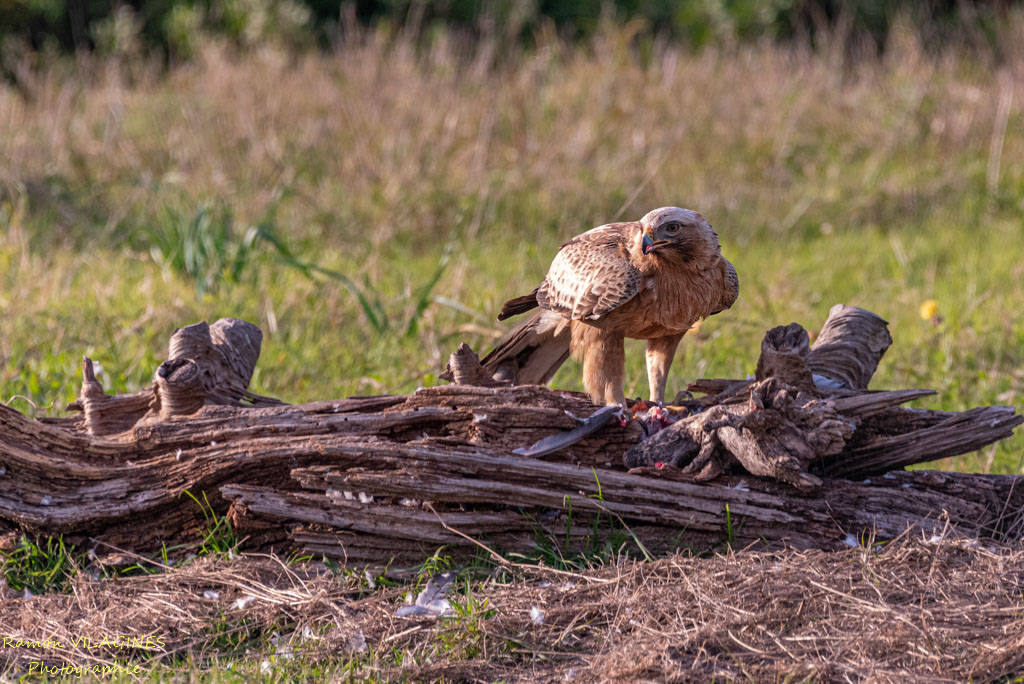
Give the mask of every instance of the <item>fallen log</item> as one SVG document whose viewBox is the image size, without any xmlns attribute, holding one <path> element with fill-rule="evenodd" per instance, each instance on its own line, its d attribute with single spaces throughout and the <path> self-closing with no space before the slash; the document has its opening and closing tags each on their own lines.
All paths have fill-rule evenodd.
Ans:
<svg viewBox="0 0 1024 684">
<path fill-rule="evenodd" d="M 145 552 L 198 539 L 209 515 L 227 515 L 249 548 L 289 546 L 359 562 L 420 561 L 439 546 L 470 551 L 476 539 L 503 550 L 525 551 L 548 543 L 566 554 L 593 544 L 598 528 L 653 551 L 756 542 L 831 549 L 867 534 L 889 539 L 912 525 L 927 530 L 952 523 L 964 534 L 992 536 L 1020 535 L 1024 490 L 1014 477 L 899 471 L 907 465 L 972 451 L 1010 435 L 1023 419 L 1008 407 L 983 407 L 960 413 L 901 408 L 902 404 L 932 393 L 926 390 L 870 391 L 866 385 L 890 341 L 884 320 L 856 308 L 836 307 L 812 346 L 804 329 L 794 323 L 766 334 L 755 379 L 701 381 L 690 387 L 709 392 L 705 397 L 680 396 L 675 407 L 635 407 L 636 420 L 584 420 L 597 411 L 585 395 L 534 386 L 510 386 L 482 375 L 476 355 L 464 345 L 452 358 L 453 378 L 464 383 L 422 389 L 408 396 L 358 397 L 293 406 L 249 393 L 248 386 L 259 353 L 260 335 L 256 327 L 230 319 L 178 329 L 152 386 L 129 396 L 106 396 L 85 359 L 79 418 L 33 420 L 0 405 L 0 522 L 34 534 L 66 534 L 68 541 Z"/>
<path fill-rule="evenodd" d="M 588 524 L 574 526 L 564 513 L 571 508 L 574 519 L 588 521 L 603 514 L 614 520 L 626 521 L 644 546 L 659 553 L 681 547 L 710 548 L 729 539 L 736 545 L 785 543 L 800 548 L 837 548 L 868 535 L 879 540 L 893 538 L 913 525 L 933 534 L 948 524 L 969 535 L 999 536 L 1007 530 L 1024 503 L 1024 495 L 1011 476 L 984 476 L 922 471 L 889 473 L 876 481 L 827 480 L 812 496 L 768 479 L 731 476 L 721 478 L 711 485 L 671 479 L 671 474 L 650 470 L 639 473 L 587 470 L 564 464 L 412 444 L 375 447 L 345 446 L 331 452 L 335 465 L 306 467 L 292 471 L 304 491 L 288 493 L 264 486 L 224 486 L 221 493 L 263 516 L 277 521 L 324 525 L 350 534 L 348 543 L 338 542 L 333 555 L 341 555 L 347 545 L 370 546 L 378 537 L 410 546 L 418 558 L 430 544 L 471 547 L 472 541 L 447 532 L 441 521 L 467 535 L 483 538 L 498 548 L 527 548 L 540 532 L 559 542 L 566 536 L 576 543 L 590 531 Z M 522 509 L 563 511 L 541 523 L 519 513 Z M 444 512 L 423 513 L 414 503 L 425 499 Z M 362 492 L 362 500 L 346 500 L 345 492 Z M 388 502 L 405 500 L 412 511 Z M 323 535 L 318 541 L 322 550 L 331 536 Z M 496 527 L 496 512 L 505 515 Z M 362 466 L 369 455 L 372 467 Z"/>
</svg>

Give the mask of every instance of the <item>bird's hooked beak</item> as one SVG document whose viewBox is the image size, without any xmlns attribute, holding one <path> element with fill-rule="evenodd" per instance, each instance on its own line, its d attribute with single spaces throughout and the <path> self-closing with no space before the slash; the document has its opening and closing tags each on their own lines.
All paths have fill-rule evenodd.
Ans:
<svg viewBox="0 0 1024 684">
<path fill-rule="evenodd" d="M 668 244 L 668 240 L 655 241 L 653 229 L 650 226 L 644 229 L 642 236 L 642 243 L 641 245 L 643 254 L 648 254 Z"/>
</svg>

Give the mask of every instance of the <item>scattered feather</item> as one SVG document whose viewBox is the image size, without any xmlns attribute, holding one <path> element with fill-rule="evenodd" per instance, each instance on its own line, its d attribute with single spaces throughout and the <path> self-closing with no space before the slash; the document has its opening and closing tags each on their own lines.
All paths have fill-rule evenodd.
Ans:
<svg viewBox="0 0 1024 684">
<path fill-rule="evenodd" d="M 368 649 L 368 644 L 365 635 L 362 630 L 359 630 L 350 637 L 349 644 L 351 650 L 357 653 L 365 653 Z"/>
<path fill-rule="evenodd" d="M 432 577 L 417 597 L 414 604 L 401 606 L 396 612 L 396 617 L 440 617 L 452 614 L 454 610 L 444 594 L 455 578 L 457 573 L 447 572 Z"/>
<path fill-rule="evenodd" d="M 251 595 L 246 595 L 235 600 L 232 604 L 232 608 L 238 610 L 243 610 L 251 603 L 257 598 Z"/>
</svg>

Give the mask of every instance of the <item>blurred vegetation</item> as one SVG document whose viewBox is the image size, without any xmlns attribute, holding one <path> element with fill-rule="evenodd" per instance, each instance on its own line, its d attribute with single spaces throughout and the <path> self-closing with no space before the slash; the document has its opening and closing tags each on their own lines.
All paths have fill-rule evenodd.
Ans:
<svg viewBox="0 0 1024 684">
<path fill-rule="evenodd" d="M 0 46 L 6 61 L 31 50 L 63 53 L 91 49 L 103 54 L 159 53 L 175 61 L 191 58 L 202 41 L 219 38 L 245 48 L 273 42 L 295 47 L 334 45 L 356 24 L 398 27 L 427 36 L 454 29 L 475 37 L 497 37 L 506 43 L 534 43 L 539 33 L 554 30 L 564 38 L 585 39 L 597 34 L 602 21 L 640 22 L 651 36 L 676 39 L 692 47 L 762 39 L 799 39 L 813 43 L 831 35 L 837 27 L 869 49 L 885 45 L 893 22 L 902 17 L 928 29 L 921 34 L 929 43 L 967 39 L 993 48 L 996 29 L 1008 9 L 1019 1 L 967 2 L 956 0 L 376 0 L 47 0 L 0 0 Z"/>
</svg>

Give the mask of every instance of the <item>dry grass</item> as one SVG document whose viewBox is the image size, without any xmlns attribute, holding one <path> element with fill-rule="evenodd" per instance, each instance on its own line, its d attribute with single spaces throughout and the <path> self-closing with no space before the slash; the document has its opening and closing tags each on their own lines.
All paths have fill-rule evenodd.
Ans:
<svg viewBox="0 0 1024 684">
<path fill-rule="evenodd" d="M 679 555 L 651 563 L 627 562 L 582 574 L 560 573 L 538 568 L 507 583 L 474 581 L 467 614 L 434 622 L 393 617 L 405 589 L 360 589 L 350 576 L 286 567 L 273 557 L 218 562 L 207 559 L 161 575 L 109 581 L 78 580 L 73 594 L 8 600 L 0 604 L 0 635 L 68 642 L 74 636 L 150 635 L 163 637 L 165 646 L 149 661 L 137 651 L 129 656 L 158 673 L 186 662 L 216 671 L 274 629 L 278 634 L 267 649 L 343 677 L 464 681 L 707 681 L 711 680 L 776 681 L 993 681 L 1024 672 L 1024 548 L 987 546 L 952 536 L 927 539 L 910 534 L 883 546 L 840 552 L 739 552 L 704 559 Z M 128 657 L 124 650 L 70 648 L 45 653 L 52 660 L 89 664 Z M 4 649 L 7 676 L 17 676 L 40 651 Z M 544 614 L 540 625 L 530 619 L 534 606 Z M 244 609 L 233 607 L 235 600 L 254 596 Z"/>
<path fill-rule="evenodd" d="M 0 158 L 7 160 L 0 182 L 10 188 L 58 177 L 73 185 L 88 184 L 91 194 L 57 208 L 59 229 L 74 232 L 97 220 L 110 228 L 181 189 L 196 197 L 225 199 L 255 217 L 283 185 L 301 198 L 288 206 L 295 233 L 336 245 L 356 236 L 378 247 L 397 237 L 475 236 L 498 218 L 522 231 L 516 237 L 546 241 L 549 226 L 567 219 L 575 229 L 626 213 L 631 217 L 660 198 L 677 196 L 719 218 L 735 241 L 763 231 L 787 232 L 809 212 L 842 227 L 920 211 L 923 203 L 960 199 L 965 188 L 978 180 L 997 185 L 1023 151 L 1024 140 L 1008 122 L 1007 98 L 1024 91 L 1024 53 L 1007 43 L 1008 60 L 998 68 L 955 51 L 936 56 L 925 55 L 910 28 L 897 28 L 886 60 L 844 65 L 841 45 L 834 55 L 763 46 L 691 54 L 661 45 L 638 61 L 630 31 L 609 27 L 586 48 L 572 49 L 552 39 L 534 51 L 495 62 L 487 46 L 474 50 L 441 35 L 427 54 L 417 54 L 406 40 L 372 32 L 348 43 L 332 57 L 288 55 L 270 48 L 239 58 L 211 44 L 196 63 L 164 77 L 147 68 L 100 61 L 69 74 L 61 65 L 27 73 L 22 90 L 0 85 Z M 891 168 L 911 151 L 918 164 Z"/>
</svg>

